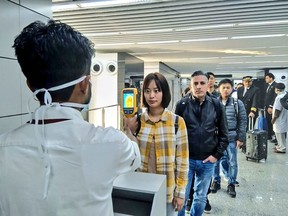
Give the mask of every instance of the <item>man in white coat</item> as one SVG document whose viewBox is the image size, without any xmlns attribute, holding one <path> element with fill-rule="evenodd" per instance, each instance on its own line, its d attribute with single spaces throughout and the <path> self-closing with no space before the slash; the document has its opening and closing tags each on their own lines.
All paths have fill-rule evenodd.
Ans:
<svg viewBox="0 0 288 216">
<path fill-rule="evenodd" d="M 285 95 L 285 84 L 281 83 L 277 83 L 275 86 L 275 91 L 277 95 L 277 96 L 273 105 L 272 119 L 271 121 L 273 125 L 273 129 L 275 133 L 278 144 L 279 145 L 275 146 L 274 151 L 276 153 L 286 153 L 286 136 L 288 129 L 288 110 L 283 107 L 280 101 L 280 99 L 284 97 Z"/>
<path fill-rule="evenodd" d="M 136 139 L 127 127 L 126 135 L 122 132 L 113 128 L 96 127 L 83 119 L 80 111 L 88 105 L 91 95 L 90 70 L 94 49 L 91 42 L 80 33 L 65 24 L 50 20 L 47 24 L 37 21 L 28 25 L 14 41 L 14 46 L 17 59 L 26 78 L 28 85 L 41 104 L 33 113 L 31 120 L 18 128 L 0 136 L 0 216 L 9 216 L 113 216 L 112 193 L 114 179 L 121 174 L 133 171 L 140 166 L 140 154 Z"/>
</svg>

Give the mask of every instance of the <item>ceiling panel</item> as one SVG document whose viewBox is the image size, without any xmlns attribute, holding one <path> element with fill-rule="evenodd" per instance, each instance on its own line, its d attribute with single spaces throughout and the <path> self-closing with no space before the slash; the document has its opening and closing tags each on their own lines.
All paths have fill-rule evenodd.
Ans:
<svg viewBox="0 0 288 216">
<path fill-rule="evenodd" d="M 267 67 L 276 68 L 286 68 L 288 61 L 288 0 L 282 0 L 173 0 L 156 0 L 88 1 L 82 1 L 52 0 L 54 8 L 62 6 L 62 9 L 54 9 L 53 18 L 71 25 L 91 39 L 94 43 L 97 52 L 127 52 L 146 61 L 161 61 L 183 74 L 190 74 L 195 70 L 212 71 L 218 74 L 224 74 L 230 71 L 235 78 L 240 77 L 245 73 L 254 73 Z M 76 9 L 63 9 L 67 5 Z M 86 5 L 95 3 L 99 5 L 91 6 Z"/>
</svg>

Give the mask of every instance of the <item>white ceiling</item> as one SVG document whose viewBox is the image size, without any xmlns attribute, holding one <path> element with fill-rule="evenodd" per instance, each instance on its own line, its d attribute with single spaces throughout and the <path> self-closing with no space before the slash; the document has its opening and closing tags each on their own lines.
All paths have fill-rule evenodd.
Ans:
<svg viewBox="0 0 288 216">
<path fill-rule="evenodd" d="M 126 52 L 146 61 L 160 61 L 183 74 L 190 74 L 196 70 L 211 71 L 217 74 L 233 74 L 233 78 L 239 78 L 246 74 L 254 75 L 265 68 L 286 68 L 288 64 L 288 0 L 282 0 L 119 0 L 82 1 L 60 0 L 52 0 L 54 6 L 70 5 L 76 9 L 53 11 L 53 17 L 72 26 L 94 41 L 97 52 Z M 236 39 L 243 36 L 256 36 L 256 38 Z M 94 3 L 99 5 L 88 7 L 86 3 Z M 104 6 L 103 2 L 109 5 Z"/>
</svg>

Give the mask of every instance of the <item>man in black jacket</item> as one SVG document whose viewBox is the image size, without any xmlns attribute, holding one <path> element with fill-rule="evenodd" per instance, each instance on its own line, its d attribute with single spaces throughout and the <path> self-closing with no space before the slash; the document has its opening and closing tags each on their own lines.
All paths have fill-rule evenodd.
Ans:
<svg viewBox="0 0 288 216">
<path fill-rule="evenodd" d="M 243 82 L 244 86 L 237 89 L 237 96 L 244 104 L 246 110 L 247 116 L 248 117 L 250 117 L 254 119 L 254 121 L 257 116 L 257 108 L 259 108 L 260 89 L 257 87 L 252 85 L 252 77 L 250 76 L 244 76 L 243 78 Z M 248 120 L 247 123 L 248 124 Z M 247 126 L 248 129 L 248 125 Z"/>
<path fill-rule="evenodd" d="M 272 73 L 267 73 L 265 76 L 265 81 L 267 84 L 266 92 L 265 97 L 264 105 L 265 105 L 264 109 L 265 109 L 267 121 L 268 131 L 268 139 L 272 139 L 272 137 L 274 134 L 273 127 L 271 122 L 272 116 L 273 104 L 277 95 L 275 92 L 275 88 L 276 82 L 274 81 L 275 77 Z"/>
<path fill-rule="evenodd" d="M 214 168 L 214 163 L 221 158 L 228 145 L 228 133 L 227 122 L 224 108 L 220 101 L 207 95 L 208 85 L 208 77 L 201 71 L 195 71 L 191 77 L 191 94 L 189 97 L 185 97 L 178 102 L 176 106 L 175 113 L 183 117 L 185 121 L 188 133 L 189 149 L 189 178 L 186 190 L 186 199 L 188 198 L 192 181 L 192 177 L 195 173 L 193 202 L 191 209 L 191 215 L 195 216 L 202 215 L 206 204 L 207 194 Z M 183 216 L 185 215 L 185 205 L 182 210 L 178 215 Z"/>
</svg>

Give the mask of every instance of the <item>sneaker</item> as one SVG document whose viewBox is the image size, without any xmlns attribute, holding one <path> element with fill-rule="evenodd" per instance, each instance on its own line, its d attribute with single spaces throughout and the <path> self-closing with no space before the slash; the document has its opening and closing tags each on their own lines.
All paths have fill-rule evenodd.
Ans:
<svg viewBox="0 0 288 216">
<path fill-rule="evenodd" d="M 221 190 L 221 185 L 218 183 L 213 181 L 213 182 L 210 188 L 211 192 L 212 193 L 216 193 L 220 188 Z"/>
<path fill-rule="evenodd" d="M 212 207 L 211 206 L 207 197 L 206 207 L 205 205 L 204 211 L 205 213 L 210 214 L 211 212 Z"/>
<path fill-rule="evenodd" d="M 274 152 L 277 153 L 281 153 L 285 154 L 286 152 L 286 150 L 282 150 L 284 151 L 277 149 L 275 149 Z"/>
<path fill-rule="evenodd" d="M 240 183 L 236 180 L 235 182 L 235 186 L 238 187 L 240 186 Z"/>
<path fill-rule="evenodd" d="M 192 204 L 192 200 L 190 199 L 188 199 L 186 203 L 185 213 L 191 214 L 190 213 L 191 206 Z"/>
<path fill-rule="evenodd" d="M 229 184 L 227 188 L 227 191 L 230 196 L 230 197 L 235 198 L 236 196 L 235 185 L 231 184 Z"/>
</svg>

